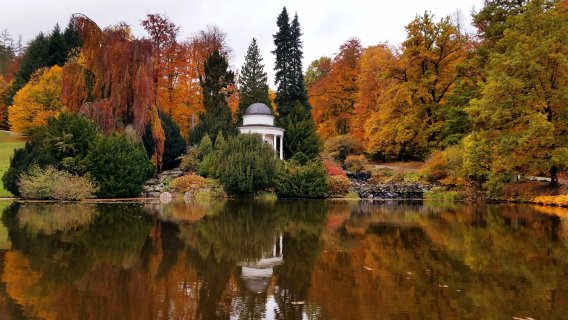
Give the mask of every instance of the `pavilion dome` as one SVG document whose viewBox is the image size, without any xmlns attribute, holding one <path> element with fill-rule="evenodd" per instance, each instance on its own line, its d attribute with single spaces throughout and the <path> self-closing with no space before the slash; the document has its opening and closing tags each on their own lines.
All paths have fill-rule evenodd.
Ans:
<svg viewBox="0 0 568 320">
<path fill-rule="evenodd" d="M 273 115 L 272 111 L 266 104 L 260 103 L 254 103 L 247 107 L 245 111 L 244 115 Z"/>
</svg>

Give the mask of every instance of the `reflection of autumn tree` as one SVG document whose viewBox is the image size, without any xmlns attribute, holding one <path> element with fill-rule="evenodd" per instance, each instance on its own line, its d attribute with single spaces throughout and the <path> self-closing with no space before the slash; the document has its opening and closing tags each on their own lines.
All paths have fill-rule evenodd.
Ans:
<svg viewBox="0 0 568 320">
<path fill-rule="evenodd" d="M 421 206 L 410 206 L 400 212 L 397 205 L 362 203 L 346 224 L 346 233 L 336 232 L 331 235 L 336 243 L 328 241 L 314 268 L 313 281 L 319 284 L 310 288 L 310 299 L 324 309 L 324 313 L 340 318 L 374 318 L 378 309 L 384 318 L 508 318 L 521 314 L 542 316 L 546 318 L 562 318 L 567 305 L 565 300 L 568 268 L 566 243 L 554 240 L 563 232 L 559 218 L 538 215 L 524 207 L 511 207 L 495 206 L 484 208 L 465 207 Z M 352 224 L 359 225 L 354 234 L 349 231 Z M 363 226 L 364 234 L 359 231 Z"/>
</svg>

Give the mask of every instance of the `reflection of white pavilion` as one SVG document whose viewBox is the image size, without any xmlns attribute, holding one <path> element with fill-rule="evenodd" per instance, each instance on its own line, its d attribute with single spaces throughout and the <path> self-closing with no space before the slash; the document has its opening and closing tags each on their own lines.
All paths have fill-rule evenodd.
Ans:
<svg viewBox="0 0 568 320">
<path fill-rule="evenodd" d="M 274 126 L 274 116 L 270 108 L 266 105 L 262 103 L 254 103 L 247 108 L 243 116 L 243 125 L 237 129 L 243 134 L 260 134 L 263 141 L 271 145 L 276 152 L 279 153 L 280 159 L 283 159 L 283 141 L 284 129 Z"/>
<path fill-rule="evenodd" d="M 273 275 L 273 268 L 284 263 L 283 256 L 283 236 L 281 235 L 276 238 L 271 252 L 263 254 L 261 258 L 255 261 L 249 262 L 242 262 L 238 264 L 242 267 L 240 276 L 244 283 L 246 288 L 250 291 L 258 293 L 262 292 L 266 290 Z"/>
</svg>

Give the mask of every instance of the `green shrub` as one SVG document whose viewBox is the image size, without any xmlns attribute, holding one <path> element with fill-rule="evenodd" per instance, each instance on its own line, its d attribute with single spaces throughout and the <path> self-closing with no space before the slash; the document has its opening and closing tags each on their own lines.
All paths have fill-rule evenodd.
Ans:
<svg viewBox="0 0 568 320">
<path fill-rule="evenodd" d="M 197 148 L 198 160 L 202 161 L 204 157 L 213 152 L 214 148 L 213 143 L 211 139 L 208 134 L 205 134 L 201 140 Z"/>
<path fill-rule="evenodd" d="M 457 191 L 453 190 L 446 190 L 445 188 L 441 188 L 437 187 L 439 188 L 433 188 L 430 190 L 424 193 L 424 199 L 430 200 L 453 201 L 458 201 L 463 199 L 463 198 L 462 194 Z"/>
<path fill-rule="evenodd" d="M 345 158 L 345 162 L 344 163 L 347 170 L 351 172 L 360 172 L 364 170 L 368 164 L 368 161 L 364 155 L 350 155 Z"/>
<path fill-rule="evenodd" d="M 300 151 L 293 155 L 291 159 L 289 160 L 295 161 L 299 164 L 301 165 L 305 165 L 310 160 L 304 153 Z"/>
<path fill-rule="evenodd" d="M 276 166 L 278 161 L 275 157 L 273 148 L 262 141 L 260 135 L 253 135 L 243 134 L 232 137 L 224 146 L 220 146 L 217 167 L 215 171 L 215 175 L 223 185 L 225 191 L 230 194 L 237 195 L 254 195 L 259 191 L 273 186 L 274 182 Z"/>
<path fill-rule="evenodd" d="M 326 169 L 322 162 L 317 160 L 312 160 L 304 166 L 299 165 L 293 162 L 287 162 L 279 168 L 275 184 L 278 197 L 285 198 L 322 198 L 327 197 L 328 192 L 327 177 Z"/>
<path fill-rule="evenodd" d="M 33 164 L 43 167 L 50 165 L 63 170 L 78 174 L 82 174 L 86 172 L 86 168 L 82 165 L 82 161 L 88 152 L 89 144 L 96 136 L 96 127 L 87 119 L 76 114 L 62 113 L 57 117 L 49 118 L 47 126 L 39 128 L 35 128 L 30 135 L 30 139 L 22 149 L 16 149 L 10 161 L 10 166 L 2 178 L 5 189 L 17 196 L 19 195 L 18 182 L 21 174 L 26 172 Z"/>
<path fill-rule="evenodd" d="M 52 167 L 41 169 L 39 166 L 35 165 L 30 168 L 28 172 L 21 175 L 19 182 L 19 190 L 22 197 L 28 199 L 43 199 L 66 200 L 81 200 L 87 198 L 93 198 L 97 190 L 94 182 L 87 176 L 79 176 L 71 174 L 65 171 L 60 171 Z"/>
<path fill-rule="evenodd" d="M 346 177 L 342 176 L 336 176 L 329 176 L 327 179 L 328 186 L 329 190 L 329 195 L 332 197 L 341 197 L 347 195 L 352 185 L 350 180 Z"/>
<path fill-rule="evenodd" d="M 355 192 L 353 191 L 349 191 L 344 197 L 344 198 L 349 199 L 355 200 L 360 199 L 359 195 Z"/>
<path fill-rule="evenodd" d="M 277 194 L 273 192 L 269 192 L 263 191 L 265 192 L 261 192 L 255 196 L 256 201 L 257 200 L 269 202 L 276 201 L 278 198 Z"/>
<path fill-rule="evenodd" d="M 333 158 L 333 159 L 342 163 L 344 162 L 347 156 L 357 154 L 363 152 L 363 147 L 361 143 L 356 139 L 350 135 L 341 135 L 333 137 L 326 140 L 324 144 L 324 155 Z"/>
<path fill-rule="evenodd" d="M 221 199 L 225 199 L 227 196 L 221 184 L 218 180 L 212 179 L 206 179 L 207 183 L 207 188 L 197 191 L 195 198 L 197 200 L 202 200 Z"/>
<path fill-rule="evenodd" d="M 108 136 L 99 135 L 92 144 L 86 157 L 83 162 L 87 169 L 99 184 L 98 196 L 103 198 L 126 197 L 133 197 L 138 195 L 142 190 L 142 186 L 143 182 L 153 175 L 156 170 L 150 161 L 142 145 L 130 143 L 123 134 L 113 134 Z"/>
<path fill-rule="evenodd" d="M 198 155 L 197 148 L 193 146 L 188 145 L 188 146 L 185 153 L 177 159 L 180 161 L 179 168 L 184 171 L 197 172 L 199 165 Z"/>
</svg>

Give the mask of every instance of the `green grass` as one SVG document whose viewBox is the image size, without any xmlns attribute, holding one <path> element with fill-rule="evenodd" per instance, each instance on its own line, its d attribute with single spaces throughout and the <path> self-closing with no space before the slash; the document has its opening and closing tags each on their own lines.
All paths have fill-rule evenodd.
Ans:
<svg viewBox="0 0 568 320">
<path fill-rule="evenodd" d="M 25 141 L 22 137 L 13 136 L 6 132 L 0 130 L 0 177 L 2 177 L 9 166 L 9 160 L 13 153 L 14 149 L 22 147 L 25 143 Z M 3 185 L 0 181 L 0 197 L 10 197 L 14 196 L 11 193 L 4 189 Z"/>
</svg>

